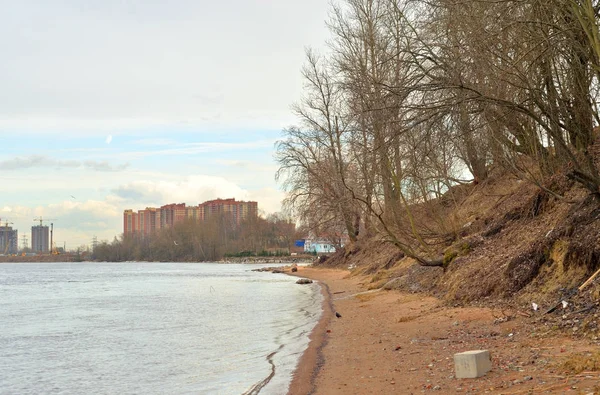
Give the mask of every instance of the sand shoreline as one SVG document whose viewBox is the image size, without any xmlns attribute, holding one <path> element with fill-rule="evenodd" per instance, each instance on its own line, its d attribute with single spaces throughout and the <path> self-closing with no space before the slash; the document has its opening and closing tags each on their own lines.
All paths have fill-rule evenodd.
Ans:
<svg viewBox="0 0 600 395">
<path fill-rule="evenodd" d="M 293 378 L 288 390 L 288 394 L 312 394 L 315 390 L 315 380 L 320 368 L 324 363 L 322 351 L 327 342 L 327 327 L 334 311 L 333 308 L 332 297 L 327 283 L 320 281 L 314 276 L 307 276 L 306 268 L 302 268 L 300 273 L 288 273 L 293 276 L 310 278 L 318 282 L 323 297 L 322 306 L 322 313 L 317 323 L 309 335 L 309 343 L 306 350 L 303 353 L 293 374 Z"/>
<path fill-rule="evenodd" d="M 288 391 L 292 395 L 303 394 L 407 394 L 433 391 L 437 394 L 476 393 L 506 394 L 527 393 L 599 393 L 600 372 L 588 372 L 578 375 L 563 374 L 558 366 L 573 354 L 597 349 L 597 345 L 586 340 L 556 335 L 541 334 L 534 329 L 527 318 L 517 316 L 503 317 L 501 312 L 487 308 L 465 307 L 461 308 L 445 306 L 439 299 L 419 294 L 410 294 L 394 291 L 367 291 L 368 279 L 363 277 L 348 277 L 349 271 L 342 270 L 299 267 L 296 276 L 309 278 L 319 282 L 324 296 L 322 316 L 310 335 L 309 346 L 300 359 Z M 475 349 L 489 349 L 492 356 L 492 370 L 486 376 L 476 379 L 454 379 L 453 353 Z M 335 318 L 334 311 L 341 312 L 342 318 Z"/>
</svg>

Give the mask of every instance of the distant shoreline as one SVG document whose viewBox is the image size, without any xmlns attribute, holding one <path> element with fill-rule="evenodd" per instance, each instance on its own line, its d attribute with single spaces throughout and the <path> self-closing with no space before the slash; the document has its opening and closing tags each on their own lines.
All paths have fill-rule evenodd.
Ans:
<svg viewBox="0 0 600 395">
<path fill-rule="evenodd" d="M 106 262 L 84 259 L 74 254 L 67 254 L 53 255 L 45 254 L 43 255 L 32 255 L 24 256 L 20 255 L 14 256 L 0 256 L 0 263 L 50 263 L 71 262 L 78 263 L 101 262 Z M 224 258 L 216 263 L 230 264 L 262 264 L 285 263 L 296 264 L 305 263 L 310 263 L 314 260 L 314 256 L 297 256 L 259 257 L 240 257 Z M 173 261 L 181 263 L 200 263 L 213 262 L 215 261 Z M 142 262 L 163 262 L 161 261 L 139 261 Z M 114 263 L 126 262 L 124 261 L 110 261 Z"/>
<path fill-rule="evenodd" d="M 274 263 L 312 263 L 316 257 L 312 256 L 285 256 L 271 257 L 267 256 L 263 257 L 259 256 L 255 256 L 253 257 L 239 257 L 223 258 L 219 263 L 247 263 L 251 264 Z"/>
<path fill-rule="evenodd" d="M 49 255 L 30 255 L 24 256 L 20 255 L 12 256 L 0 256 L 0 263 L 48 263 L 57 262 L 55 263 L 64 262 L 79 262 L 79 258 L 76 256 L 78 255 L 68 254 L 53 255 L 47 254 Z"/>
</svg>

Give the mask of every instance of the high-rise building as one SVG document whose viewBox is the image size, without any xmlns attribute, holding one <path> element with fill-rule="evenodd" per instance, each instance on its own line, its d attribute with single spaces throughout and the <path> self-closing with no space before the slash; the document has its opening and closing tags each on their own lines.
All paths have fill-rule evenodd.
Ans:
<svg viewBox="0 0 600 395">
<path fill-rule="evenodd" d="M 5 226 L 0 228 L 0 254 L 16 254 L 18 251 L 18 230 L 14 230 L 10 227 Z"/>
<path fill-rule="evenodd" d="M 185 203 L 175 204 L 174 203 L 166 205 L 160 207 L 160 229 L 168 228 L 172 228 L 175 224 L 180 223 L 184 221 L 186 217 L 186 207 Z"/>
<path fill-rule="evenodd" d="M 193 206 L 189 207 L 186 207 L 186 218 L 187 218 L 196 222 L 201 222 L 204 220 L 203 211 L 199 209 L 201 208 L 198 206 Z"/>
<path fill-rule="evenodd" d="M 258 206 L 257 202 L 251 201 L 237 201 L 233 198 L 228 199 L 218 199 L 205 202 L 196 206 L 186 207 L 185 203 L 172 204 L 165 205 L 159 208 L 148 207 L 135 213 L 130 209 L 124 210 L 124 235 L 137 235 L 144 237 L 149 235 L 160 229 L 166 229 L 171 228 L 187 219 L 191 219 L 197 222 L 203 222 L 209 218 L 217 215 L 221 215 L 231 219 L 234 224 L 238 225 L 245 219 L 258 215 Z"/>
<path fill-rule="evenodd" d="M 137 221 L 138 214 L 132 210 L 125 210 L 124 213 L 124 234 L 129 235 L 135 235 L 137 234 L 139 229 L 138 226 L 138 219 Z"/>
<path fill-rule="evenodd" d="M 38 252 L 45 253 L 49 252 L 49 226 L 37 226 L 32 226 L 31 230 L 32 250 L 34 252 Z"/>
<path fill-rule="evenodd" d="M 258 215 L 258 209 L 257 202 L 253 201 L 237 201 L 233 198 L 228 199 L 217 199 L 205 202 L 199 205 L 203 213 L 205 218 L 208 218 L 215 215 L 222 215 L 231 218 L 233 222 L 238 225 L 245 219 Z"/>
<path fill-rule="evenodd" d="M 153 233 L 157 230 L 161 228 L 161 213 L 160 209 L 155 208 L 151 207 L 146 207 L 146 209 L 138 211 L 137 216 L 137 225 L 136 230 L 140 237 L 145 237 Z M 126 235 L 132 233 L 126 233 L 124 227 L 124 232 Z M 126 216 L 125 212 L 123 216 Z M 132 219 L 133 221 L 133 214 Z"/>
</svg>

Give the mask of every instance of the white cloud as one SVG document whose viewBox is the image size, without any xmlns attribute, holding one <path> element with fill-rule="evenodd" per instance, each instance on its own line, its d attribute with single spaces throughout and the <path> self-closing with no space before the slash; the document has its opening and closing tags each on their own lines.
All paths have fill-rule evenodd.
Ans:
<svg viewBox="0 0 600 395">
<path fill-rule="evenodd" d="M 219 198 L 234 198 L 238 200 L 257 201 L 260 209 L 266 213 L 273 213 L 281 210 L 281 201 L 284 197 L 284 193 L 273 188 L 263 188 L 255 190 L 245 189 L 236 184 L 221 177 L 202 175 L 195 175 L 179 181 L 170 181 L 166 180 L 156 181 L 135 181 L 114 189 L 112 193 L 121 199 L 121 203 L 131 205 L 125 208 L 137 210 L 150 206 L 159 206 L 171 203 L 185 203 L 189 205 L 196 205 L 208 200 Z"/>
<path fill-rule="evenodd" d="M 285 196 L 283 192 L 273 188 L 262 188 L 262 189 L 250 191 L 248 193 L 248 199 L 252 200 L 257 201 L 259 206 L 259 210 L 263 211 L 267 214 L 281 211 L 281 203 Z"/>
<path fill-rule="evenodd" d="M 87 213 L 92 216 L 99 218 L 112 218 L 120 216 L 121 213 L 118 207 L 113 203 L 105 201 L 88 200 L 84 202 L 72 201 L 65 201 L 54 204 L 50 204 L 42 210 L 53 216 L 66 216 L 71 215 L 74 213 Z"/>
<path fill-rule="evenodd" d="M 111 143 L 113 138 L 112 135 L 108 135 L 105 141 L 107 143 L 105 144 L 109 144 Z"/>
<path fill-rule="evenodd" d="M 240 200 L 246 200 L 249 193 L 237 185 L 221 177 L 202 175 L 196 175 L 187 177 L 181 180 L 144 180 L 134 181 L 120 186 L 112 191 L 116 195 L 132 203 L 139 202 L 142 206 L 149 205 L 160 205 L 172 203 L 185 203 L 191 205 L 196 205 L 204 201 L 219 198 L 223 198 L 234 197 Z M 138 207 L 139 210 L 145 207 Z"/>
<path fill-rule="evenodd" d="M 155 150 L 133 151 L 124 152 L 119 155 L 124 158 L 138 159 L 150 156 L 157 157 L 187 155 L 193 155 L 207 153 L 225 152 L 230 153 L 234 151 L 241 151 L 265 148 L 271 148 L 276 140 L 270 139 L 265 139 L 246 142 L 199 142 L 171 145 L 167 148 Z"/>
<path fill-rule="evenodd" d="M 9 212 L 11 216 L 11 218 L 21 218 L 27 216 L 27 217 L 31 216 L 31 209 L 27 207 L 16 205 L 12 205 L 14 206 L 5 206 L 2 211 L 5 212 Z"/>
<path fill-rule="evenodd" d="M 30 168 L 52 168 L 56 169 L 61 168 L 82 168 L 100 171 L 110 172 L 123 170 L 129 167 L 129 163 L 118 164 L 114 165 L 106 161 L 87 160 L 82 162 L 78 160 L 63 160 L 43 155 L 32 155 L 25 157 L 17 157 L 1 161 L 0 162 L 0 170 L 22 170 Z"/>
</svg>

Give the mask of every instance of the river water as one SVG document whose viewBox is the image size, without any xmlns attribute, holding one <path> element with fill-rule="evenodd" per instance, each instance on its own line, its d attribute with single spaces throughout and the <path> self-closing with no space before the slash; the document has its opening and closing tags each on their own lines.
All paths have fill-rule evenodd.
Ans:
<svg viewBox="0 0 600 395">
<path fill-rule="evenodd" d="M 260 394 L 285 394 L 299 358 L 308 345 L 308 335 L 320 317 L 322 298 L 318 285 L 296 285 L 294 276 L 250 271 L 262 265 L 195 263 L 85 263 L 12 264 L 0 264 L 0 394 L 242 394 L 260 390 Z"/>
</svg>

